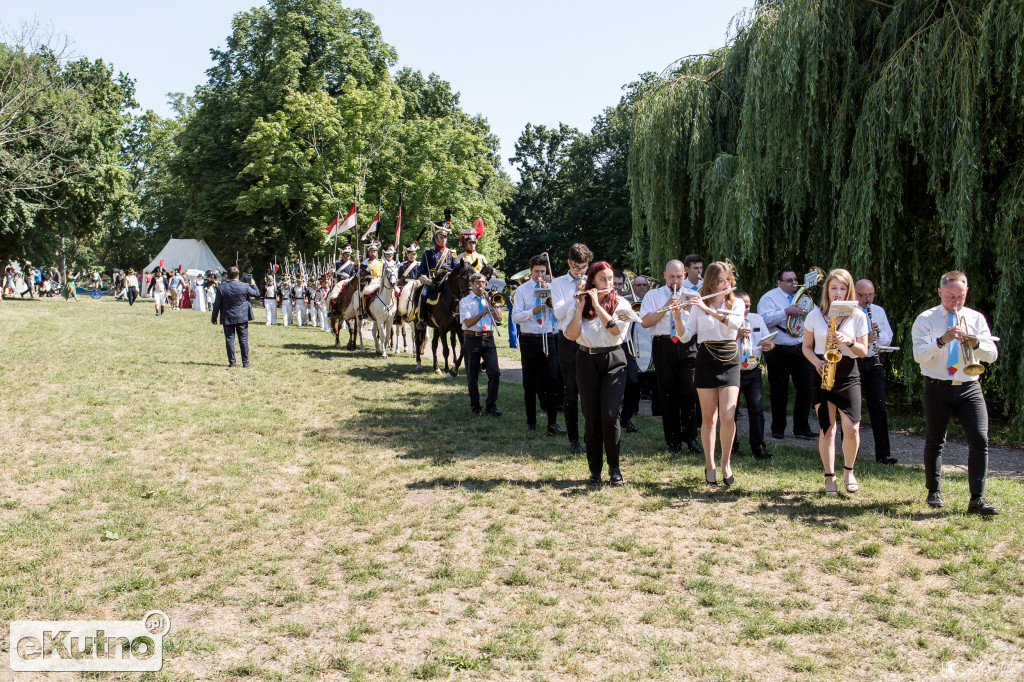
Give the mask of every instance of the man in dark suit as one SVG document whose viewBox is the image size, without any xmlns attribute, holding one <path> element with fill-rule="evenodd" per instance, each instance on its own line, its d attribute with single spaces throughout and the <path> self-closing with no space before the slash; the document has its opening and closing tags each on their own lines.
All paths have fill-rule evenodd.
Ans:
<svg viewBox="0 0 1024 682">
<path fill-rule="evenodd" d="M 248 286 L 239 281 L 239 269 L 234 266 L 228 269 L 228 280 L 217 288 L 212 310 L 211 323 L 217 324 L 219 313 L 224 330 L 229 367 L 235 366 L 236 362 L 234 348 L 235 336 L 237 333 L 242 359 L 242 367 L 249 367 L 248 322 L 255 318 L 248 297 L 259 298 L 259 291 L 250 277 Z"/>
</svg>

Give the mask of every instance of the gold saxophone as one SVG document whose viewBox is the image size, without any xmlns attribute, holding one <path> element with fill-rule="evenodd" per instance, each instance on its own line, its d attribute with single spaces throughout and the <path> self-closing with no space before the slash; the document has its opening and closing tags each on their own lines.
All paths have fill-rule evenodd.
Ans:
<svg viewBox="0 0 1024 682">
<path fill-rule="evenodd" d="M 838 318 L 830 316 L 828 322 L 828 330 L 826 338 L 826 347 L 824 353 L 824 365 L 822 371 L 821 389 L 828 391 L 832 390 L 835 381 L 836 367 L 842 356 L 839 347 L 837 336 Z"/>
</svg>

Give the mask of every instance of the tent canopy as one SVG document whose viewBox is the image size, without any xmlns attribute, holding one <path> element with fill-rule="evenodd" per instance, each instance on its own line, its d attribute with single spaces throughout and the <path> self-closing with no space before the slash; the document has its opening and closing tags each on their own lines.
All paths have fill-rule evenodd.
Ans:
<svg viewBox="0 0 1024 682">
<path fill-rule="evenodd" d="M 215 256 L 204 240 L 178 239 L 171 238 L 161 251 L 145 268 L 148 273 L 160 266 L 160 260 L 164 261 L 163 266 L 165 270 L 175 270 L 180 266 L 184 269 L 194 269 L 202 271 L 212 270 L 216 272 L 226 272 L 225 268 Z"/>
</svg>

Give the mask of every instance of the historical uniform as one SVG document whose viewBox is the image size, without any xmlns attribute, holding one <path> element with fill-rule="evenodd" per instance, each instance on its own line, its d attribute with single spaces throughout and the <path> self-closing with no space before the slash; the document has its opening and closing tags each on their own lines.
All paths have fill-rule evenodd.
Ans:
<svg viewBox="0 0 1024 682">
<path fill-rule="evenodd" d="M 266 326 L 277 325 L 277 288 L 273 276 L 268 276 L 266 280 L 266 285 L 264 291 L 264 305 L 266 312 Z"/>
<path fill-rule="evenodd" d="M 451 231 L 448 223 L 432 223 L 433 229 L 434 247 L 423 254 L 419 268 L 419 278 L 423 285 L 415 314 L 418 329 L 425 329 L 425 324 L 423 318 L 423 306 L 425 302 L 434 296 L 436 287 L 445 274 L 451 271 L 455 263 L 455 252 L 446 246 L 447 238 Z"/>
<path fill-rule="evenodd" d="M 283 280 L 280 290 L 280 295 L 281 309 L 283 321 L 283 326 L 289 326 L 291 323 L 292 312 L 293 308 L 292 287 L 290 278 L 286 276 Z"/>
</svg>

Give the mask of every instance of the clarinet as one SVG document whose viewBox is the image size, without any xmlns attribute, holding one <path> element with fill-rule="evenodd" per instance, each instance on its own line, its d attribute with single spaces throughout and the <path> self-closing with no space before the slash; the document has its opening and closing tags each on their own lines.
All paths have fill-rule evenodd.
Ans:
<svg viewBox="0 0 1024 682">
<path fill-rule="evenodd" d="M 879 360 L 877 349 L 877 340 L 869 342 L 869 356 L 874 358 L 876 364 Z M 871 311 L 871 304 L 868 304 L 865 310 L 869 323 L 869 335 L 874 333 L 874 326 Z"/>
</svg>

